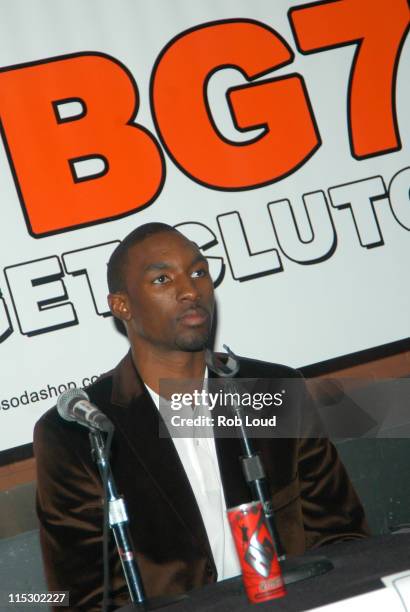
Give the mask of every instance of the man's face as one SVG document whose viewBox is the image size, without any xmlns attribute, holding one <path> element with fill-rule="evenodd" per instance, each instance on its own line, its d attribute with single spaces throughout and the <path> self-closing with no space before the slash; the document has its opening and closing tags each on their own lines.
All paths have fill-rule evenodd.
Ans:
<svg viewBox="0 0 410 612">
<path fill-rule="evenodd" d="M 207 261 L 202 255 L 196 245 L 177 232 L 163 232 L 148 237 L 130 249 L 128 253 L 128 261 L 125 272 L 126 287 L 121 318 L 126 322 L 129 336 L 132 342 L 142 341 L 154 347 L 167 350 L 198 351 L 204 348 L 210 333 L 214 308 L 213 284 L 209 274 Z M 114 314 L 118 315 L 111 301 Z"/>
</svg>

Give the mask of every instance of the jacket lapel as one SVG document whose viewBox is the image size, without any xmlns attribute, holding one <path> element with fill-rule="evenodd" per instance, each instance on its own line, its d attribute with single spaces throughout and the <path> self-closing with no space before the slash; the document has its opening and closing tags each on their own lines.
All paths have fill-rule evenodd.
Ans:
<svg viewBox="0 0 410 612">
<path fill-rule="evenodd" d="M 211 553 L 208 538 L 196 500 L 174 444 L 170 437 L 160 437 L 159 430 L 161 417 L 158 410 L 140 378 L 133 364 L 130 352 L 122 361 L 114 372 L 113 388 L 111 402 L 116 408 L 109 412 L 113 422 L 124 438 L 151 480 L 154 486 L 158 488 L 169 507 L 175 514 L 203 550 L 208 557 Z M 165 424 L 161 432 L 166 430 Z"/>
</svg>

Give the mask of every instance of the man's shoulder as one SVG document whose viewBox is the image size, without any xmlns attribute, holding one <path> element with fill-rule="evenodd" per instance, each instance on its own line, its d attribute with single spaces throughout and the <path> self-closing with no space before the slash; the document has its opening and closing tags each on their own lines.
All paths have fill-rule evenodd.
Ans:
<svg viewBox="0 0 410 612">
<path fill-rule="evenodd" d="M 59 414 L 56 405 L 46 411 L 38 420 L 35 426 L 36 431 L 44 429 L 58 431 L 67 427 L 72 427 L 76 430 L 78 429 L 78 425 L 64 420 Z M 83 389 L 87 394 L 91 403 L 98 404 L 100 400 L 110 394 L 112 386 L 112 382 L 114 370 L 112 370 L 102 375 L 93 383 Z"/>
<path fill-rule="evenodd" d="M 113 380 L 115 369 L 114 369 L 102 375 L 94 382 L 89 386 L 84 389 L 92 403 L 99 404 L 103 401 L 106 402 L 111 395 Z"/>
<path fill-rule="evenodd" d="M 130 352 L 128 352 L 114 368 L 101 375 L 91 384 L 82 388 L 88 396 L 90 402 L 98 407 L 101 411 L 106 413 L 111 411 L 113 401 L 115 405 L 115 387 L 120 388 L 123 384 L 127 385 L 134 376 L 134 372 Z M 86 428 L 78 427 L 77 423 L 65 421 L 58 413 L 56 405 L 48 410 L 40 417 L 35 426 L 35 437 L 41 433 L 46 431 L 60 437 L 68 432 L 67 427 L 71 427 L 74 432 L 86 432 Z"/>
<path fill-rule="evenodd" d="M 259 360 L 247 357 L 239 357 L 240 364 L 239 375 L 244 378 L 301 378 L 301 373 L 297 370 L 286 365 Z"/>
</svg>

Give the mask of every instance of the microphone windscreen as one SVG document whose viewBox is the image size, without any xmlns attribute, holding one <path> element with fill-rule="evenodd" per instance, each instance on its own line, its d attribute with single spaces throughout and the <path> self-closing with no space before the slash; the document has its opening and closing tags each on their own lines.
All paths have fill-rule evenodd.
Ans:
<svg viewBox="0 0 410 612">
<path fill-rule="evenodd" d="M 84 400 L 90 401 L 87 393 L 83 389 L 77 388 L 69 389 L 60 395 L 57 401 L 57 410 L 60 416 L 64 419 L 68 421 L 76 421 L 75 417 L 72 415 L 71 410 L 72 406 L 79 401 Z"/>
</svg>

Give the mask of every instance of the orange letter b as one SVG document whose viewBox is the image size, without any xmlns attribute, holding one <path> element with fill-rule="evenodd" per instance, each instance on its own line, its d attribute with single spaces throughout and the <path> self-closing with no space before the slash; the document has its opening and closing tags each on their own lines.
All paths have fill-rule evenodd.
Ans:
<svg viewBox="0 0 410 612">
<path fill-rule="evenodd" d="M 163 183 L 164 165 L 162 153 L 153 136 L 144 128 L 134 123 L 139 103 L 137 86 L 128 72 L 117 60 L 100 54 L 78 54 L 4 69 L 0 74 L 0 112 L 5 144 L 29 230 L 33 236 L 39 237 L 125 216 L 153 202 L 158 195 Z"/>
</svg>

